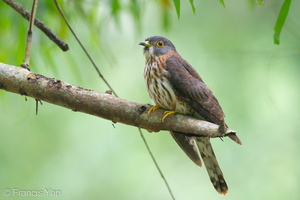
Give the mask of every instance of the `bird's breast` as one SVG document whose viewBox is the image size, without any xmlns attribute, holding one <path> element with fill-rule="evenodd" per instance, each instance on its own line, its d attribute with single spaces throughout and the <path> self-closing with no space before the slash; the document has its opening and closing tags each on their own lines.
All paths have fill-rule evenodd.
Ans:
<svg viewBox="0 0 300 200">
<path fill-rule="evenodd" d="M 185 114 L 190 114 L 190 109 L 180 98 L 169 81 L 167 75 L 165 74 L 167 74 L 163 66 L 159 66 L 157 62 L 153 62 L 152 64 L 148 64 L 146 63 L 144 71 L 144 78 L 147 88 L 150 97 L 153 104 L 158 105 L 168 110 L 172 110 Z"/>
</svg>

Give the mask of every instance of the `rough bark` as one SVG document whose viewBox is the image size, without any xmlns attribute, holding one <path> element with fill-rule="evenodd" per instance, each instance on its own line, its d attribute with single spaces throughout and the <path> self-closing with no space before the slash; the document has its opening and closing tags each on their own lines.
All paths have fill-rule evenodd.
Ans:
<svg viewBox="0 0 300 200">
<path fill-rule="evenodd" d="M 171 130 L 185 133 L 189 135 L 215 137 L 223 136 L 218 130 L 218 126 L 208 122 L 195 119 L 188 116 L 178 114 L 172 115 L 166 118 L 164 123 L 160 122 L 164 114 L 164 109 L 157 109 L 148 116 L 147 112 L 151 106 L 115 97 L 108 93 L 102 93 L 78 87 L 62 81 L 33 73 L 23 68 L 0 63 L 0 88 L 9 92 L 20 94 L 70 109 L 77 112 L 81 112 L 85 113 L 116 122 L 138 127 L 152 131 Z M 235 133 L 235 131 L 229 129 L 226 133 Z"/>
</svg>

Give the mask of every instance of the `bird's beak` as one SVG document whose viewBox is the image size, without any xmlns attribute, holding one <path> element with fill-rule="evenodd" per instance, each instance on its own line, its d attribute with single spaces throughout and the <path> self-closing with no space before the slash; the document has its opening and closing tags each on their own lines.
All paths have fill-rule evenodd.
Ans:
<svg viewBox="0 0 300 200">
<path fill-rule="evenodd" d="M 146 47 L 147 47 L 154 46 L 150 44 L 149 41 L 142 41 L 138 44 Z"/>
</svg>

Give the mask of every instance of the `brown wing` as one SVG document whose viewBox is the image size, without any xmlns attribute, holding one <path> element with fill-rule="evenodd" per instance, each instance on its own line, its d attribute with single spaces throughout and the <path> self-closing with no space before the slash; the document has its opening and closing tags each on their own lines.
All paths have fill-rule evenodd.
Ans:
<svg viewBox="0 0 300 200">
<path fill-rule="evenodd" d="M 205 84 L 200 77 L 196 71 L 188 62 L 183 59 L 178 55 L 176 55 L 169 58 L 166 62 L 166 70 L 168 74 L 168 78 L 173 87 L 186 103 L 202 117 L 206 120 L 219 125 L 224 123 L 224 114 L 221 107 L 219 103 L 209 88 Z"/>
<path fill-rule="evenodd" d="M 173 138 L 181 148 L 186 154 L 194 163 L 200 167 L 202 166 L 202 164 L 199 156 L 198 151 L 195 145 L 194 141 L 192 137 L 189 137 L 179 132 L 174 131 L 170 131 L 171 134 Z"/>
</svg>

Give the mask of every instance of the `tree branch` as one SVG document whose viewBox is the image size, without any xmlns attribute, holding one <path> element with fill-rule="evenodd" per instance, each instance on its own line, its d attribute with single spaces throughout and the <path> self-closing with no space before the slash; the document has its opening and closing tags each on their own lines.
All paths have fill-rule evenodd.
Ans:
<svg viewBox="0 0 300 200">
<path fill-rule="evenodd" d="M 47 27 L 44 23 L 37 18 L 35 18 L 34 24 L 42 31 L 43 31 L 45 35 L 47 35 L 49 39 L 50 39 L 55 43 L 64 51 L 70 50 L 69 49 L 68 44 L 67 44 Z M 12 0 L 1 0 L 4 2 L 14 9 L 26 19 L 29 21 L 30 17 L 30 12 L 22 7 L 22 5 Z"/>
<path fill-rule="evenodd" d="M 30 17 L 28 29 L 26 43 L 25 55 L 24 62 L 24 63 L 20 66 L 28 70 L 30 70 L 30 64 L 29 66 L 30 59 L 30 55 L 32 44 L 33 27 L 36 14 L 36 12 L 38 4 L 38 0 L 34 0 L 33 3 L 31 12 Z"/>
<path fill-rule="evenodd" d="M 164 123 L 160 122 L 164 114 L 164 109 L 159 109 L 152 113 L 148 116 L 147 112 L 151 106 L 115 97 L 107 93 L 101 93 L 75 86 L 65 82 L 33 73 L 23 68 L 0 63 L 0 88 L 10 92 L 28 96 L 70 109 L 74 111 L 82 112 L 116 122 L 138 127 L 151 131 L 170 130 L 186 133 L 188 135 L 214 137 L 220 137 L 225 136 L 217 131 L 219 126 L 205 121 L 195 119 L 185 115 L 177 114 L 167 117 Z M 225 134 L 235 134 L 235 131 L 228 129 Z"/>
</svg>

